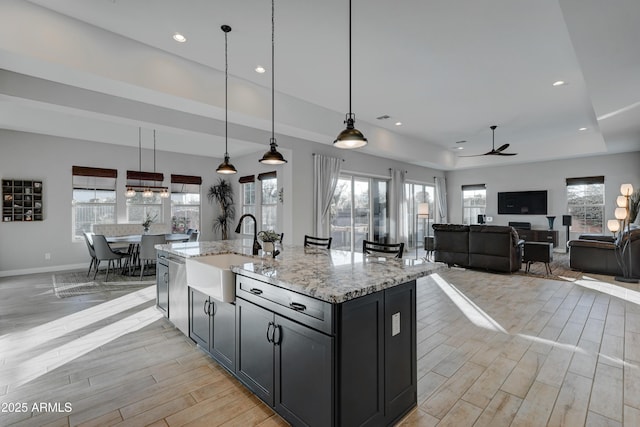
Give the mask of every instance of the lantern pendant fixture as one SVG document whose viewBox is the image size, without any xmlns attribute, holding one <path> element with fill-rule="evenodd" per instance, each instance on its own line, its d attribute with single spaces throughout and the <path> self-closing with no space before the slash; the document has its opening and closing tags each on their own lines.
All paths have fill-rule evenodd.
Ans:
<svg viewBox="0 0 640 427">
<path fill-rule="evenodd" d="M 346 115 L 345 121 L 346 127 L 338 136 L 334 142 L 334 146 L 343 149 L 350 149 L 359 148 L 367 145 L 367 140 L 361 132 L 354 127 L 355 119 L 355 115 L 352 111 L 352 51 L 352 35 L 351 0 L 349 0 L 349 111 Z"/>
<path fill-rule="evenodd" d="M 267 164 L 283 164 L 288 162 L 279 151 L 278 153 L 274 129 L 275 117 L 275 104 L 274 100 L 275 96 L 274 81 L 275 81 L 274 62 L 274 53 L 275 49 L 274 36 L 275 31 L 274 8 L 275 0 L 272 0 L 272 45 L 271 66 L 272 88 L 272 134 L 270 140 L 270 148 L 259 161 L 260 163 Z"/>
<path fill-rule="evenodd" d="M 231 27 L 227 25 L 222 25 L 221 28 L 225 35 L 225 148 L 224 161 L 220 164 L 216 170 L 217 173 L 222 174 L 233 174 L 237 173 L 236 168 L 229 162 L 228 145 L 228 62 L 227 39 L 227 34 L 231 31 Z"/>
</svg>

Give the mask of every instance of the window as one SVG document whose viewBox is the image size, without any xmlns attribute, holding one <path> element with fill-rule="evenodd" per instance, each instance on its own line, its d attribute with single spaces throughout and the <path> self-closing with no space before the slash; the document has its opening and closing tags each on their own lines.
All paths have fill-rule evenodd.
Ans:
<svg viewBox="0 0 640 427">
<path fill-rule="evenodd" d="M 270 172 L 260 173 L 257 178 L 253 175 L 241 177 L 239 181 L 241 185 L 242 201 L 242 214 L 253 214 L 256 218 L 258 230 L 272 230 L 279 232 L 280 226 L 278 220 L 279 201 L 280 201 L 278 186 L 277 174 L 274 170 Z M 242 234 L 253 234 L 253 224 L 249 221 L 244 221 L 242 227 Z"/>
<path fill-rule="evenodd" d="M 251 175 L 240 178 L 242 198 L 242 214 L 249 214 L 256 215 L 256 193 L 255 176 Z M 242 234 L 253 234 L 253 225 L 248 221 L 244 221 L 242 227 Z"/>
<path fill-rule="evenodd" d="M 116 224 L 116 188 L 117 170 L 109 169 L 73 166 L 72 171 L 72 221 L 73 239 L 83 239 L 83 232 L 90 232 L 93 224 Z"/>
<path fill-rule="evenodd" d="M 154 191 L 150 197 L 144 197 L 141 191 L 136 191 L 135 195 L 127 198 L 127 213 L 126 217 L 128 223 L 142 223 L 148 216 L 153 219 L 153 223 L 162 223 L 164 220 L 162 206 L 162 199 L 159 193 Z M 131 185 L 139 187 L 147 187 L 152 188 L 156 187 L 158 182 L 162 183 L 164 179 L 163 173 L 158 173 L 131 171 L 127 171 L 127 186 Z"/>
<path fill-rule="evenodd" d="M 486 188 L 485 184 L 477 184 L 475 185 L 463 185 L 462 188 L 463 210 L 463 224 L 476 224 L 478 215 L 484 215 L 486 212 Z"/>
<path fill-rule="evenodd" d="M 408 246 L 414 248 L 424 246 L 424 237 L 430 229 L 434 217 L 435 209 L 435 186 L 433 185 L 418 183 L 405 183 L 405 191 L 407 206 L 407 220 L 406 222 L 408 230 Z M 418 207 L 419 203 L 428 203 L 429 207 L 429 217 L 417 219 Z M 429 235 L 433 236 L 433 232 Z"/>
<path fill-rule="evenodd" d="M 171 229 L 172 233 L 184 233 L 190 229 L 200 230 L 201 187 L 202 178 L 197 176 L 175 175 L 171 175 Z"/>
<path fill-rule="evenodd" d="M 567 191 L 567 210 L 572 219 L 571 232 L 578 234 L 587 233 L 602 234 L 604 227 L 604 214 L 605 210 L 604 201 L 604 176 L 596 176 L 594 177 L 572 178 L 566 179 Z"/>
<path fill-rule="evenodd" d="M 338 180 L 330 208 L 330 225 L 332 240 L 332 248 L 339 249 L 361 251 L 363 239 L 389 244 L 388 192 L 388 180 L 348 175 L 342 175 Z"/>
<path fill-rule="evenodd" d="M 258 179 L 260 182 L 261 192 L 261 196 L 260 200 L 261 204 L 261 230 L 277 230 L 277 212 L 278 192 L 276 172 L 271 172 L 267 173 L 258 174 Z"/>
</svg>

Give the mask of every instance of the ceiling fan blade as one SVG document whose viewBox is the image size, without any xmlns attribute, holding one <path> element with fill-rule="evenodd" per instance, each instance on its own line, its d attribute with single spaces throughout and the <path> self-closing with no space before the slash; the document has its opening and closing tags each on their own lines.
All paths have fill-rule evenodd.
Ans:
<svg viewBox="0 0 640 427">
<path fill-rule="evenodd" d="M 508 156 L 514 156 L 518 154 L 516 153 L 510 153 L 496 152 L 495 155 Z"/>
<path fill-rule="evenodd" d="M 484 156 L 488 154 L 486 152 L 485 154 L 471 155 L 460 155 L 457 157 L 475 157 Z"/>
<path fill-rule="evenodd" d="M 506 149 L 511 145 L 507 143 L 508 144 L 504 144 L 495 150 L 496 152 L 500 152 Z"/>
</svg>

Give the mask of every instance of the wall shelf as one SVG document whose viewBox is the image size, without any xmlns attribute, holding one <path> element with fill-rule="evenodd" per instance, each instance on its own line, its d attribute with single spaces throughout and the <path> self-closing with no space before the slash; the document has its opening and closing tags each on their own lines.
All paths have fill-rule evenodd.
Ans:
<svg viewBox="0 0 640 427">
<path fill-rule="evenodd" d="M 29 180 L 2 179 L 2 222 L 8 222 L 41 221 L 44 219 L 43 212 L 43 181 Z"/>
</svg>

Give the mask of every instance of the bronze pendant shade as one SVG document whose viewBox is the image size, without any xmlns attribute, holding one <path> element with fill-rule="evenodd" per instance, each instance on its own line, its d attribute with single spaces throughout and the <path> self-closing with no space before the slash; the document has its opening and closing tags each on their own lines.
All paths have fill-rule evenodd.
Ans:
<svg viewBox="0 0 640 427">
<path fill-rule="evenodd" d="M 222 25 L 221 28 L 225 35 L 225 150 L 224 161 L 220 164 L 216 170 L 217 173 L 222 174 L 233 174 L 238 173 L 236 169 L 230 162 L 228 151 L 228 66 L 227 43 L 227 38 L 228 34 L 231 30 L 231 27 L 227 25 Z"/>
<path fill-rule="evenodd" d="M 349 113 L 347 113 L 345 121 L 346 127 L 337 137 L 333 144 L 336 147 L 344 149 L 350 149 L 359 148 L 365 146 L 368 142 L 362 133 L 354 127 L 355 119 L 355 115 L 352 111 L 352 59 L 351 44 L 352 46 L 352 32 L 351 25 L 352 21 L 351 14 L 351 0 L 349 0 Z"/>
<path fill-rule="evenodd" d="M 267 164 L 283 164 L 288 162 L 279 151 L 278 153 L 274 130 L 275 118 L 275 104 L 274 100 L 275 96 L 275 88 L 274 54 L 275 48 L 274 37 L 275 31 L 274 6 L 275 0 L 272 0 L 272 53 L 271 58 L 272 96 L 272 135 L 270 139 L 270 148 L 259 161 L 260 163 Z"/>
</svg>

